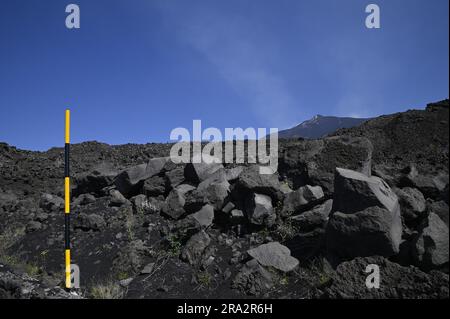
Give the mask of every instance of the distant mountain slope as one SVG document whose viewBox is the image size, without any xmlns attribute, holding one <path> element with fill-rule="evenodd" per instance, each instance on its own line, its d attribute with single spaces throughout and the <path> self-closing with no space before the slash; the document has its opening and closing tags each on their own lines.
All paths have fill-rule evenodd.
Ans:
<svg viewBox="0 0 450 319">
<path fill-rule="evenodd" d="M 356 127 L 337 130 L 333 135 L 342 135 L 368 138 L 374 146 L 373 161 L 379 164 L 388 162 L 391 166 L 395 165 L 404 166 L 411 163 L 415 164 L 419 170 L 429 173 L 433 170 L 448 172 L 449 158 L 449 99 L 437 102 L 428 104 L 425 110 L 421 109 L 380 116 L 370 120 Z"/>
<path fill-rule="evenodd" d="M 316 115 L 312 119 L 305 121 L 298 125 L 290 129 L 279 131 L 279 138 L 319 138 L 332 133 L 339 129 L 344 128 L 349 128 L 357 126 L 370 119 L 364 118 L 338 117 L 331 116 L 327 116 Z"/>
</svg>

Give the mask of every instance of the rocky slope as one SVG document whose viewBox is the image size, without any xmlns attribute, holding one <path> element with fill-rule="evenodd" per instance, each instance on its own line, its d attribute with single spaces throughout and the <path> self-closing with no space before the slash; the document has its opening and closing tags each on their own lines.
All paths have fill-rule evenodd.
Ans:
<svg viewBox="0 0 450 319">
<path fill-rule="evenodd" d="M 320 138 L 335 132 L 336 130 L 346 128 L 350 128 L 358 126 L 363 123 L 370 119 L 366 118 L 359 118 L 343 117 L 327 116 L 317 115 L 309 120 L 305 121 L 294 127 L 286 130 L 279 131 L 279 138 Z"/>
<path fill-rule="evenodd" d="M 171 144 L 155 144 L 111 146 L 95 142 L 73 145 L 71 150 L 72 194 L 72 255 L 81 272 L 81 288 L 75 296 L 62 290 L 64 253 L 63 175 L 64 171 L 63 148 L 55 148 L 45 152 L 22 151 L 6 144 L 0 144 L 0 298 L 9 298 L 126 298 L 243 298 L 260 297 L 283 298 L 448 298 L 448 131 L 449 109 L 447 101 L 431 104 L 424 111 L 411 111 L 373 119 L 355 128 L 340 130 L 330 137 L 314 140 L 292 139 L 279 141 L 279 172 L 274 175 L 260 175 L 256 165 L 189 164 L 176 165 L 167 159 Z M 380 268 L 380 289 L 366 287 L 366 267 L 373 264 Z"/>
</svg>

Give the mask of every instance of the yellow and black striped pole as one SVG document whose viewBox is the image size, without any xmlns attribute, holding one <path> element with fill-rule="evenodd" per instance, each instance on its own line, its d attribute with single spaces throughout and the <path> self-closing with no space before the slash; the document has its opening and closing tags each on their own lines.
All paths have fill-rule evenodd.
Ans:
<svg viewBox="0 0 450 319">
<path fill-rule="evenodd" d="M 70 110 L 66 110 L 65 115 L 65 284 L 66 288 L 71 289 L 71 266 L 70 243 L 70 174 L 69 167 L 70 145 Z"/>
</svg>

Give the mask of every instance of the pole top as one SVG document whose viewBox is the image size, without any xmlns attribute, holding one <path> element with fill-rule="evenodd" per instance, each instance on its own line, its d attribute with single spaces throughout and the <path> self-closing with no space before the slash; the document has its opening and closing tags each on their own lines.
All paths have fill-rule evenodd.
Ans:
<svg viewBox="0 0 450 319">
<path fill-rule="evenodd" d="M 66 109 L 65 114 L 65 143 L 68 144 L 70 143 L 70 110 L 68 109 Z"/>
</svg>

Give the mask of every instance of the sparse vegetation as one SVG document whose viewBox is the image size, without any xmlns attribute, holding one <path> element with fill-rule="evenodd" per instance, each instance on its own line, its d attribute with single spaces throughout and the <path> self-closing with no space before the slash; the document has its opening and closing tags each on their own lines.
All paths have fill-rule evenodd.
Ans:
<svg viewBox="0 0 450 319">
<path fill-rule="evenodd" d="M 263 238 L 265 238 L 269 236 L 270 234 L 270 232 L 268 228 L 266 227 L 265 227 L 259 231 L 259 235 Z"/>
<path fill-rule="evenodd" d="M 168 251 L 170 255 L 174 257 L 179 255 L 181 252 L 182 244 L 180 240 L 174 235 L 172 235 L 168 237 L 169 246 L 169 250 Z"/>
<path fill-rule="evenodd" d="M 5 251 L 8 249 L 20 240 L 25 234 L 25 227 L 21 226 L 23 227 L 10 228 L 6 228 L 0 235 L 0 255 L 2 255 L 7 252 Z"/>
<path fill-rule="evenodd" d="M 217 280 L 207 271 L 202 271 L 197 274 L 197 280 L 198 286 L 194 289 L 199 290 L 205 290 L 203 289 L 213 290 L 217 289 L 218 285 Z"/>
<path fill-rule="evenodd" d="M 331 281 L 331 277 L 327 274 L 323 272 L 320 272 L 318 276 L 318 286 L 320 287 L 325 286 Z"/>
<path fill-rule="evenodd" d="M 134 217 L 132 213 L 132 212 L 127 214 L 125 225 L 128 239 L 132 242 L 135 238 L 134 229 L 133 231 L 134 223 Z"/>
<path fill-rule="evenodd" d="M 318 258 L 313 260 L 312 260 L 309 266 L 309 269 L 311 273 L 316 279 L 316 286 L 320 287 L 325 286 L 330 282 L 332 278 L 331 278 L 329 274 L 326 270 L 326 267 L 322 259 Z"/>
<path fill-rule="evenodd" d="M 294 237 L 297 230 L 295 226 L 293 226 L 291 222 L 290 222 L 286 220 L 279 223 L 274 231 L 276 236 L 283 242 Z"/>
<path fill-rule="evenodd" d="M 42 251 L 41 250 L 40 257 L 40 258 L 42 262 L 40 262 L 44 265 L 46 264 L 47 256 L 49 252 L 49 251 L 50 250 L 46 249 Z"/>
<path fill-rule="evenodd" d="M 212 277 L 210 273 L 206 271 L 202 272 L 200 272 L 197 277 L 198 283 L 203 286 L 205 287 L 209 287 L 211 285 Z"/>
<path fill-rule="evenodd" d="M 278 215 L 280 214 L 283 208 L 283 202 L 281 201 L 277 201 L 275 207 L 275 211 L 277 214 Z"/>
<path fill-rule="evenodd" d="M 0 261 L 3 263 L 12 267 L 18 267 L 21 263 L 21 261 L 17 256 L 13 255 L 4 254 L 0 254 Z"/>
<path fill-rule="evenodd" d="M 91 297 L 94 299 L 120 299 L 124 298 L 125 294 L 125 290 L 117 283 L 111 280 L 104 283 L 99 284 L 95 285 L 91 288 Z"/>
<path fill-rule="evenodd" d="M 18 227 L 16 228 L 6 228 L 0 236 L 0 262 L 11 267 L 20 269 L 28 274 L 29 276 L 34 277 L 38 275 L 42 272 L 42 268 L 37 265 L 33 263 L 23 261 L 20 257 L 14 254 L 11 254 L 8 250 L 24 236 L 25 232 L 25 227 Z"/>
<path fill-rule="evenodd" d="M 280 277 L 280 281 L 279 281 L 281 285 L 285 286 L 289 284 L 289 279 L 287 275 L 284 275 Z"/>
<path fill-rule="evenodd" d="M 42 272 L 42 268 L 37 265 L 33 263 L 27 263 L 24 265 L 25 271 L 28 275 L 32 277 L 36 277 L 38 275 Z"/>
<path fill-rule="evenodd" d="M 116 276 L 119 281 L 122 280 L 127 279 L 131 276 L 126 272 L 124 271 L 120 272 L 116 275 Z"/>
</svg>

